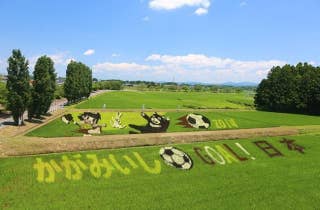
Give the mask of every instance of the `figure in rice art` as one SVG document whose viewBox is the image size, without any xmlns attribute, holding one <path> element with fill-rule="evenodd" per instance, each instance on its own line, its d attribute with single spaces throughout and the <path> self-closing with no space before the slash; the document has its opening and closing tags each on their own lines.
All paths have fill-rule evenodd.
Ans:
<svg viewBox="0 0 320 210">
<path fill-rule="evenodd" d="M 85 134 L 86 135 L 97 134 L 101 134 L 102 130 L 102 127 L 104 127 L 107 125 L 98 125 L 99 120 L 101 120 L 101 116 L 100 113 L 84 112 L 84 113 L 78 116 L 79 122 L 76 122 L 74 123 L 80 127 L 80 132 Z"/>
<path fill-rule="evenodd" d="M 79 116 L 78 117 L 80 121 L 78 122 L 74 121 L 72 114 L 65 114 L 67 115 L 63 115 L 61 119 L 65 124 L 69 124 L 72 122 L 80 127 L 80 132 L 83 133 L 85 134 L 83 135 L 100 134 L 101 132 L 101 127 L 103 126 L 98 126 L 97 123 L 99 119 L 99 116 L 97 115 L 96 119 L 90 119 L 87 114 L 85 116 L 84 114 Z"/>
<path fill-rule="evenodd" d="M 186 128 L 191 128 L 204 129 L 208 129 L 211 125 L 211 124 L 210 120 L 206 117 L 200 114 L 191 113 L 189 114 L 184 116 L 178 119 L 181 121 L 176 125 L 182 125 Z"/>
<path fill-rule="evenodd" d="M 72 114 L 66 114 L 64 115 L 63 115 L 61 119 L 62 119 L 62 121 L 66 124 L 71 124 L 69 123 L 73 121 L 73 117 Z"/>
<path fill-rule="evenodd" d="M 166 132 L 168 128 L 170 123 L 170 119 L 164 116 L 160 115 L 156 112 L 151 116 L 150 117 L 146 114 L 143 112 L 141 112 L 141 116 L 148 121 L 146 125 L 145 126 L 141 126 L 137 125 L 129 124 L 129 128 L 130 127 L 140 132 L 131 131 L 129 132 L 130 134 L 145 133 L 157 133 Z"/>
<path fill-rule="evenodd" d="M 113 119 L 110 121 L 110 125 L 111 124 L 113 128 L 123 129 L 126 128 L 126 125 L 122 125 L 121 119 L 122 115 L 122 113 L 118 112 L 117 112 L 116 116 L 111 118 Z"/>
<path fill-rule="evenodd" d="M 177 169 L 188 170 L 192 168 L 193 164 L 192 160 L 188 154 L 177 148 L 173 147 L 162 147 L 159 152 L 160 156 L 164 161 L 167 165 L 177 168 Z"/>
<path fill-rule="evenodd" d="M 101 117 L 100 113 L 84 112 L 84 113 L 78 116 L 78 118 L 81 122 L 82 121 L 87 124 L 95 125 L 97 124 L 100 119 L 101 121 Z"/>
</svg>

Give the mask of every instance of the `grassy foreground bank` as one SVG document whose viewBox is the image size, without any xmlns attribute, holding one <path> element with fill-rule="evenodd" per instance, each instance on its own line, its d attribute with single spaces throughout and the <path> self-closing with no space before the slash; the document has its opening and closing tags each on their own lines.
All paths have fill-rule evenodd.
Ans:
<svg viewBox="0 0 320 210">
<path fill-rule="evenodd" d="M 284 138 L 279 137 L 259 139 L 233 140 L 182 145 L 174 145 L 188 154 L 192 159 L 194 164 L 191 170 L 184 171 L 165 165 L 159 154 L 160 147 L 135 148 L 125 149 L 93 151 L 0 159 L 0 209 L 235 209 L 298 209 L 317 209 L 320 204 L 320 178 L 319 157 L 320 147 L 319 135 L 310 136 L 287 137 L 296 145 L 304 147 L 304 154 L 296 150 L 289 150 L 287 145 L 279 142 Z M 207 160 L 205 150 L 206 146 L 210 147 L 211 155 L 219 161 L 219 156 L 212 149 L 221 153 L 221 146 L 227 151 L 223 143 L 227 145 L 242 158 L 246 158 L 246 161 L 239 161 L 235 156 L 228 152 L 233 157 L 226 158 L 225 154 L 221 156 L 226 160 L 224 164 L 216 162 L 212 165 L 205 162 L 195 153 L 195 148 L 200 148 L 200 154 Z M 48 178 L 49 173 L 44 173 L 44 179 L 39 178 L 39 174 L 35 166 L 40 157 L 44 163 L 51 164 L 55 161 L 61 169 L 59 172 L 55 171 L 55 177 Z M 265 140 L 283 155 L 271 157 L 257 146 L 255 142 Z M 251 155 L 246 154 L 235 145 L 239 142 Z M 136 168 L 125 160 L 124 156 L 130 157 L 136 164 Z M 149 170 L 137 160 L 136 154 L 142 158 Z M 103 164 L 103 159 L 107 159 L 112 166 Z M 69 163 L 76 160 L 78 168 Z M 112 159 L 116 160 L 120 167 L 117 168 Z M 94 156 L 98 158 L 99 164 L 94 161 Z M 271 148 L 268 153 L 276 153 Z"/>
</svg>

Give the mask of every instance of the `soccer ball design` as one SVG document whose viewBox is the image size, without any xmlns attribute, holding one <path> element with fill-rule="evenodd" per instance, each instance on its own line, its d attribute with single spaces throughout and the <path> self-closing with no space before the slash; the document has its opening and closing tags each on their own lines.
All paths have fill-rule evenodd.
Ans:
<svg viewBox="0 0 320 210">
<path fill-rule="evenodd" d="M 195 114 L 191 113 L 193 114 L 188 114 L 186 118 L 187 121 L 189 125 L 190 125 L 194 128 L 198 128 L 196 129 L 203 128 L 208 129 L 210 126 L 211 125 L 210 120 L 206 117 L 202 115 L 199 114 Z"/>
<path fill-rule="evenodd" d="M 193 165 L 192 160 L 189 156 L 189 155 L 182 151 L 174 147 L 164 147 L 160 149 L 159 153 L 161 157 L 167 165 L 180 169 L 187 170 L 191 169 Z"/>
<path fill-rule="evenodd" d="M 178 124 L 176 125 L 182 125 L 186 128 L 206 129 L 208 129 L 211 125 L 211 124 L 210 120 L 206 117 L 200 114 L 191 113 L 189 114 L 181 117 L 177 120 L 180 120 Z"/>
</svg>

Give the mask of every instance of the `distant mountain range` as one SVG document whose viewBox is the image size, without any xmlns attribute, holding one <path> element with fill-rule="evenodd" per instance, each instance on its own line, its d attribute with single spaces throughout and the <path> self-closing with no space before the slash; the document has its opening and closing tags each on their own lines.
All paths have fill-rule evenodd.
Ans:
<svg viewBox="0 0 320 210">
<path fill-rule="evenodd" d="M 220 85 L 231 86 L 236 87 L 251 86 L 258 86 L 258 83 L 250 82 L 225 82 L 227 83 L 223 83 Z"/>
<path fill-rule="evenodd" d="M 224 86 L 241 87 L 245 87 L 243 86 L 249 87 L 247 86 L 251 87 L 258 86 L 258 83 L 250 82 L 228 82 L 216 84 L 205 83 L 195 82 L 185 82 L 182 84 L 195 85 L 219 85 Z"/>
</svg>

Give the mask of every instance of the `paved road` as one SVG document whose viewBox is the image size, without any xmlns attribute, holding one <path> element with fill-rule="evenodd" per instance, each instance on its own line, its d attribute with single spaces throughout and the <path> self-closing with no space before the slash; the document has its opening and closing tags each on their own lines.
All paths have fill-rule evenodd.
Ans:
<svg viewBox="0 0 320 210">
<path fill-rule="evenodd" d="M 48 112 L 51 113 L 52 113 L 58 110 L 63 109 L 65 104 L 67 103 L 67 99 L 63 98 L 64 99 L 58 99 L 54 100 L 50 107 Z M 13 122 L 13 118 L 11 116 L 7 118 L 0 118 L 0 129 L 5 127 L 4 123 L 11 123 Z M 91 93 L 90 97 L 97 96 L 95 95 L 101 94 L 105 92 L 108 92 L 108 90 L 101 90 Z M 25 112 L 24 117 L 24 119 L 27 119 L 27 112 Z"/>
</svg>

